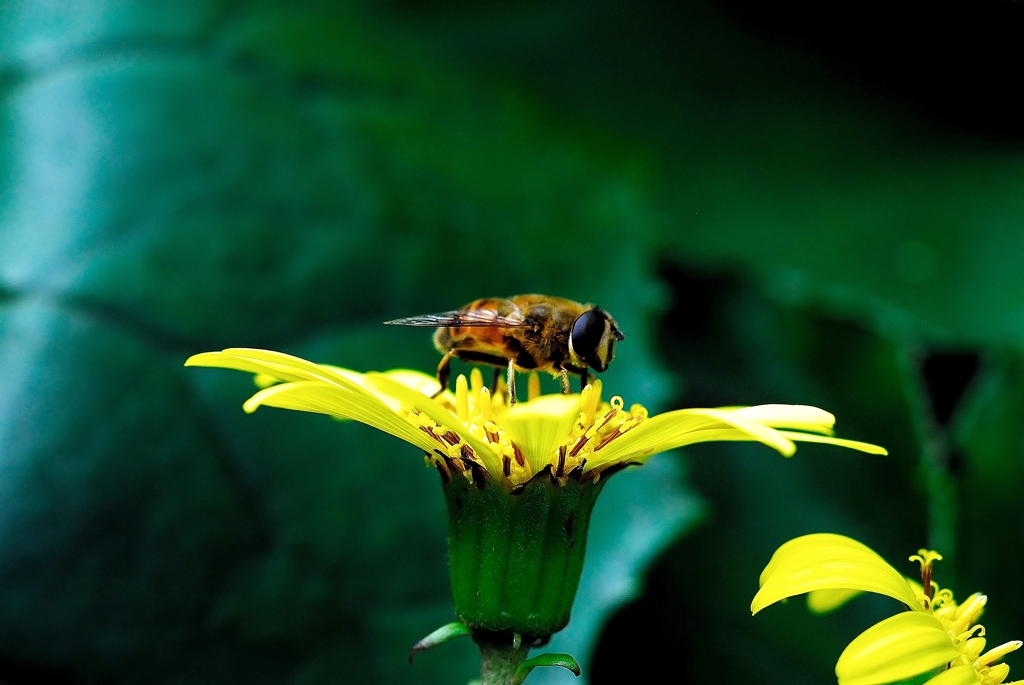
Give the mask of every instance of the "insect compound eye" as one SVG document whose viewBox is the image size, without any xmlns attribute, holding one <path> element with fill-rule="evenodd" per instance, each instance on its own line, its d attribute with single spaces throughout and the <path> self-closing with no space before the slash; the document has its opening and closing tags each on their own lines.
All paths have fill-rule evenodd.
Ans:
<svg viewBox="0 0 1024 685">
<path fill-rule="evenodd" d="M 592 309 L 581 314 L 574 323 L 570 333 L 570 345 L 575 354 L 585 361 L 588 366 L 599 372 L 603 372 L 607 368 L 607 364 L 598 352 L 606 333 L 607 319 L 601 311 Z"/>
</svg>

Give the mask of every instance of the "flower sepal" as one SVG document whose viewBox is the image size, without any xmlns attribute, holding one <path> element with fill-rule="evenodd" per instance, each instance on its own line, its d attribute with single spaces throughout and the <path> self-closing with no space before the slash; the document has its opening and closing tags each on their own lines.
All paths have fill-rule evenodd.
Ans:
<svg viewBox="0 0 1024 685">
<path fill-rule="evenodd" d="M 547 468 L 521 486 L 508 493 L 482 470 L 473 470 L 470 479 L 463 472 L 440 470 L 447 507 L 450 572 L 456 614 L 465 625 L 476 631 L 519 634 L 528 642 L 541 641 L 566 626 L 583 567 L 586 538 L 592 508 L 607 478 L 594 479 L 585 477 L 581 468 L 569 473 L 564 486 L 551 477 Z"/>
</svg>

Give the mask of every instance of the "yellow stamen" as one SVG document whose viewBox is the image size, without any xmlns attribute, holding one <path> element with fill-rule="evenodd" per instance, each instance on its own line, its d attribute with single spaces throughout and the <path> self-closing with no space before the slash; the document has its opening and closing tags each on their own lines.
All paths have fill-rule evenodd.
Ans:
<svg viewBox="0 0 1024 685">
<path fill-rule="evenodd" d="M 517 463 L 520 467 L 524 467 L 526 464 L 525 456 L 522 453 L 519 447 L 514 442 L 512 445 L 514 457 Z"/>
<path fill-rule="evenodd" d="M 555 469 L 555 473 L 556 477 L 561 478 L 564 474 L 566 455 L 566 446 L 562 445 L 559 449 L 558 454 L 558 461 Z"/>
<path fill-rule="evenodd" d="M 501 404 L 505 404 L 505 397 L 507 394 L 508 390 L 504 375 L 503 373 L 498 379 L 493 395 L 494 401 Z"/>
<path fill-rule="evenodd" d="M 577 456 L 579 452 L 583 449 L 589 439 L 593 435 L 590 435 L 588 430 L 588 434 L 583 435 L 577 440 L 575 444 L 569 452 L 569 455 L 573 457 Z"/>
<path fill-rule="evenodd" d="M 967 639 L 964 645 L 965 654 L 972 663 L 977 660 L 984 649 L 986 644 L 986 638 L 981 637 Z"/>
<path fill-rule="evenodd" d="M 963 602 L 957 605 L 951 601 L 950 604 L 954 610 L 952 617 L 954 619 L 959 618 L 973 606 L 980 597 L 984 596 L 979 591 L 971 595 Z"/>
<path fill-rule="evenodd" d="M 582 417 L 582 426 L 585 428 L 589 427 L 594 421 L 594 416 L 599 404 L 600 398 L 600 388 L 592 384 L 588 384 L 581 393 Z"/>
<path fill-rule="evenodd" d="M 966 603 L 958 607 L 956 618 L 949 629 L 952 634 L 957 635 L 963 632 L 975 623 L 980 616 L 987 602 L 987 596 L 976 594 L 970 597 Z"/>
<path fill-rule="evenodd" d="M 927 600 L 931 601 L 934 591 L 938 588 L 933 583 L 931 579 L 933 562 L 942 559 L 942 555 L 932 550 L 919 549 L 917 555 L 912 555 L 908 560 L 920 562 L 922 583 Z"/>
<path fill-rule="evenodd" d="M 586 428 L 594 422 L 594 412 L 597 411 L 597 403 L 594 399 L 594 386 L 588 383 L 580 394 L 580 419 L 583 423 L 583 427 Z"/>
<path fill-rule="evenodd" d="M 481 420 L 485 425 L 492 422 L 492 401 L 489 389 L 483 386 L 480 390 L 480 404 L 479 402 Z"/>
<path fill-rule="evenodd" d="M 490 430 L 486 425 L 490 423 L 494 423 L 494 417 L 489 414 L 494 408 L 494 400 L 490 396 L 490 390 L 484 387 L 480 389 L 480 422 L 483 426 L 484 430 Z"/>
<path fill-rule="evenodd" d="M 539 397 L 541 393 L 540 380 L 539 375 L 535 372 L 530 372 L 528 379 L 528 392 L 527 394 L 528 400 L 533 400 Z"/>
<path fill-rule="evenodd" d="M 475 396 L 484 386 L 482 373 L 479 368 L 474 367 L 471 371 L 470 376 L 470 386 Z"/>
<path fill-rule="evenodd" d="M 468 423 L 469 419 L 468 394 L 468 384 L 465 375 L 460 374 L 456 381 L 456 413 L 458 420 L 462 423 Z"/>
<path fill-rule="evenodd" d="M 617 437 L 622 434 L 619 428 L 615 428 L 612 432 L 603 438 L 599 444 L 594 447 L 594 451 L 596 452 L 600 450 Z"/>
<path fill-rule="evenodd" d="M 942 560 L 942 555 L 934 550 L 919 549 L 918 554 L 910 556 L 908 560 L 919 562 L 922 566 L 926 565 L 930 565 L 935 561 Z"/>
<path fill-rule="evenodd" d="M 999 664 L 997 665 L 985 670 L 982 674 L 982 681 L 983 685 L 1000 685 L 1009 674 L 1009 666 L 1006 664 Z"/>
<path fill-rule="evenodd" d="M 986 634 L 984 626 L 979 624 L 972 627 L 966 632 L 955 637 L 954 642 L 961 646 L 971 639 L 983 638 Z"/>
<path fill-rule="evenodd" d="M 930 611 L 937 617 L 941 619 L 947 624 L 952 621 L 956 614 L 958 607 L 951 590 L 941 588 L 932 580 L 932 589 L 933 591 L 931 599 L 922 594 L 918 595 L 918 599 L 924 609 Z"/>
<path fill-rule="evenodd" d="M 437 441 L 441 441 L 438 435 L 434 434 L 430 428 L 426 426 L 420 426 L 420 430 Z"/>
<path fill-rule="evenodd" d="M 587 432 L 587 437 L 593 437 L 594 434 L 604 428 L 619 412 L 619 410 L 613 406 L 607 414 L 603 417 L 603 421 L 598 425 L 592 426 Z"/>
<path fill-rule="evenodd" d="M 1008 654 L 1020 648 L 1024 643 L 1019 640 L 1014 640 L 1000 645 L 990 650 L 976 660 L 976 665 L 981 666 L 987 666 L 994 663 Z"/>
</svg>

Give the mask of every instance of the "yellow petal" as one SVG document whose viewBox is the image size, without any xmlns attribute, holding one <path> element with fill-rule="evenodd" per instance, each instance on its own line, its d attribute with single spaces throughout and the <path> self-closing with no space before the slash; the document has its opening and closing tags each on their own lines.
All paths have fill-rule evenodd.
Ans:
<svg viewBox="0 0 1024 685">
<path fill-rule="evenodd" d="M 185 367 L 202 367 L 225 368 L 243 371 L 267 377 L 266 383 L 268 384 L 272 381 L 289 381 L 312 380 L 311 376 L 283 371 L 277 373 L 265 364 L 256 360 L 227 354 L 223 352 L 206 352 L 190 356 L 185 363 Z"/>
<path fill-rule="evenodd" d="M 405 369 L 395 369 L 383 372 L 370 372 L 388 377 L 426 396 L 436 400 L 440 386 L 436 378 L 415 370 Z M 396 411 L 401 407 L 401 401 L 382 391 L 366 374 L 331 365 L 321 364 L 320 367 L 330 370 L 362 387 Z M 446 390 L 439 394 L 441 398 L 446 398 L 453 400 L 451 393 Z"/>
<path fill-rule="evenodd" d="M 1009 664 L 1001 663 L 988 668 L 984 675 L 984 679 L 988 681 L 988 683 L 993 684 L 1002 683 L 1009 674 Z"/>
<path fill-rule="evenodd" d="M 260 406 L 267 406 L 318 413 L 358 421 L 406 441 L 428 452 L 440 447 L 439 443 L 398 415 L 390 408 L 368 393 L 361 393 L 322 382 L 304 381 L 275 385 L 260 391 L 251 397 L 242 407 L 250 414 Z"/>
<path fill-rule="evenodd" d="M 778 429 L 789 429 L 826 434 L 831 434 L 835 421 L 834 415 L 817 407 L 802 405 L 769 404 L 749 407 L 740 407 L 735 410 L 737 414 L 749 420 Z"/>
<path fill-rule="evenodd" d="M 786 543 L 777 550 L 762 573 L 760 578 L 761 588 L 752 601 L 751 610 L 754 614 L 773 603 L 785 598 L 817 590 L 830 589 L 843 589 L 873 592 L 890 596 L 912 608 L 919 608 L 916 595 L 904 578 L 878 555 L 861 543 L 844 536 L 832 534 L 814 534 L 797 538 Z"/>
<path fill-rule="evenodd" d="M 272 351 L 248 348 L 229 348 L 219 352 L 211 352 L 194 355 L 185 361 L 185 366 L 202 366 L 234 369 L 269 376 L 284 382 L 297 381 L 318 381 L 335 382 L 340 375 L 330 367 L 319 365 L 294 356 Z"/>
<path fill-rule="evenodd" d="M 556 450 L 566 439 L 579 416 L 582 404 L 580 395 L 565 395 L 554 394 L 541 396 L 526 402 L 520 402 L 509 409 L 501 419 L 501 426 L 516 445 L 520 448 L 528 462 L 532 473 L 536 474 L 551 462 Z"/>
<path fill-rule="evenodd" d="M 888 453 L 885 448 L 872 444 L 863 442 L 818 435 L 780 430 L 780 434 L 794 441 L 820 443 L 843 447 L 877 455 L 887 455 Z"/>
<path fill-rule="evenodd" d="M 807 605 L 810 612 L 821 615 L 834 611 L 844 605 L 856 596 L 862 594 L 862 590 L 855 590 L 847 588 L 831 588 L 829 589 L 814 590 L 808 593 L 807 598 Z"/>
<path fill-rule="evenodd" d="M 411 369 L 394 369 L 380 373 L 399 382 L 415 390 L 428 397 L 434 397 L 441 388 L 435 376 Z M 364 376 L 364 374 L 329 365 L 320 365 L 344 374 L 353 374 L 357 376 Z M 373 385 L 368 383 L 371 390 Z"/>
<path fill-rule="evenodd" d="M 749 435 L 753 439 L 774 448 L 785 456 L 791 456 L 795 451 L 795 445 L 789 440 L 781 436 L 779 432 L 770 427 L 743 417 L 743 409 L 730 411 L 713 409 L 692 409 L 686 410 L 696 415 L 709 417 Z"/>
<path fill-rule="evenodd" d="M 768 577 L 777 569 L 779 565 L 812 550 L 830 548 L 839 550 L 846 549 L 873 552 L 870 548 L 855 539 L 842 535 L 830 533 L 818 533 L 801 536 L 790 540 L 781 545 L 772 556 L 759 578 L 759 584 L 763 586 Z"/>
<path fill-rule="evenodd" d="M 981 681 L 974 667 L 970 665 L 960 665 L 943 671 L 934 677 L 926 681 L 925 685 L 971 685 Z M 1013 685 L 1011 682 L 1004 685 Z"/>
<path fill-rule="evenodd" d="M 880 622 L 865 631 L 852 641 L 839 658 L 836 669 L 839 685 L 879 685 L 903 680 L 938 668 L 957 658 L 960 654 L 936 617 L 922 612 L 904 612 Z"/>
<path fill-rule="evenodd" d="M 381 391 L 427 416 L 436 423 L 453 431 L 472 447 L 480 461 L 492 476 L 499 478 L 502 471 L 500 458 L 489 444 L 471 435 L 468 429 L 453 415 L 441 405 L 425 395 L 382 373 L 370 372 L 364 376 Z"/>
<path fill-rule="evenodd" d="M 260 388 L 265 388 L 278 383 L 280 381 L 276 378 L 267 374 L 261 373 L 257 373 L 253 379 L 255 385 Z"/>
<path fill-rule="evenodd" d="M 795 450 L 795 445 L 790 440 L 771 428 L 743 417 L 738 409 L 683 409 L 658 415 L 641 422 L 588 459 L 588 466 L 592 468 L 611 463 L 640 460 L 651 455 L 679 447 L 700 442 L 724 440 L 752 440 L 762 442 L 789 457 Z"/>
</svg>

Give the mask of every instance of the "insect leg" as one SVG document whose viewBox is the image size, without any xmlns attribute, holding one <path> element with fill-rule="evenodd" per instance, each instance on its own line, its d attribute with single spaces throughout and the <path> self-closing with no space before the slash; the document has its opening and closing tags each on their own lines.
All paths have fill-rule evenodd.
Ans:
<svg viewBox="0 0 1024 685">
<path fill-rule="evenodd" d="M 590 380 L 589 372 L 586 366 L 582 371 L 580 378 L 581 386 L 581 394 L 585 387 L 589 384 Z"/>
<path fill-rule="evenodd" d="M 516 402 L 515 370 L 514 364 L 514 360 L 510 359 L 508 364 L 507 381 L 509 397 L 509 407 L 513 406 Z"/>
<path fill-rule="evenodd" d="M 568 373 L 566 369 L 562 368 L 560 371 L 560 376 L 561 386 L 563 394 L 571 394 L 571 387 L 570 382 L 568 377 Z"/>
<path fill-rule="evenodd" d="M 440 385 L 440 389 L 431 397 L 436 397 L 446 390 L 450 379 L 450 362 L 453 355 L 451 352 L 447 352 L 443 357 L 437 369 L 437 379 Z"/>
</svg>

